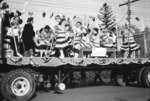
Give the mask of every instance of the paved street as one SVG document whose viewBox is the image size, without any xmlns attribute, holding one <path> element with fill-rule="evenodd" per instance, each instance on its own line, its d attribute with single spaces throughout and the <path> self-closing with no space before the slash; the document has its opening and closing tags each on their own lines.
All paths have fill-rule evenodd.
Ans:
<svg viewBox="0 0 150 101">
<path fill-rule="evenodd" d="M 69 89 L 65 91 L 64 90 L 64 94 L 54 94 L 53 91 L 48 93 L 38 93 L 36 97 L 31 100 L 34 101 L 150 101 L 150 88 L 131 87 L 127 87 L 111 86 L 96 86 L 94 87 L 89 87 L 77 88 Z"/>
</svg>

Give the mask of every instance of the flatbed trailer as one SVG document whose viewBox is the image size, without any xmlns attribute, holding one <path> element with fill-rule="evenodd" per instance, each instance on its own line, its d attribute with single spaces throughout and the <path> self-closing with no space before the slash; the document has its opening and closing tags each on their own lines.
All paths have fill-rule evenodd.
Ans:
<svg viewBox="0 0 150 101">
<path fill-rule="evenodd" d="M 1 17 L 0 22 L 0 69 L 1 67 L 0 74 L 0 89 L 2 96 L 6 99 L 10 101 L 27 101 L 32 98 L 35 93 L 36 93 L 37 89 L 41 87 L 41 86 L 47 89 L 51 89 L 54 88 L 56 92 L 63 92 L 67 86 L 71 85 L 73 77 L 73 74 L 76 70 L 84 74 L 80 77 L 84 80 L 86 79 L 84 72 L 88 71 L 92 71 L 96 74 L 99 79 L 101 79 L 101 73 L 104 71 L 109 71 L 110 73 L 111 82 L 115 82 L 119 85 L 124 86 L 128 84 L 130 82 L 135 82 L 140 85 L 148 87 L 150 87 L 150 58 L 119 58 L 115 57 L 111 58 L 102 57 L 80 58 L 67 58 L 45 57 L 37 57 L 33 56 L 27 57 L 17 57 L 9 54 L 13 51 L 11 51 L 5 48 L 5 45 L 8 45 L 3 41 L 7 38 L 4 37 L 3 26 L 2 21 L 3 23 L 3 17 Z"/>
<path fill-rule="evenodd" d="M 110 71 L 110 75 L 111 81 L 113 81 L 119 85 L 124 86 L 128 84 L 128 82 L 136 82 L 140 85 L 150 87 L 150 59 L 148 58 L 138 58 L 134 59 L 128 58 L 127 59 L 121 58 L 62 58 L 64 59 L 59 58 L 49 57 L 50 58 L 30 57 L 14 57 L 14 56 L 5 59 L 5 63 L 1 64 L 1 75 L 2 73 L 1 80 L 1 92 L 3 96 L 11 101 L 15 101 L 26 100 L 30 99 L 37 90 L 35 90 L 43 85 L 46 89 L 51 89 L 49 88 L 54 87 L 57 92 L 63 92 L 67 86 L 71 85 L 72 76 L 73 72 L 77 71 L 82 72 L 91 71 L 98 72 L 98 76 L 99 74 L 100 76 L 103 71 Z"/>
</svg>

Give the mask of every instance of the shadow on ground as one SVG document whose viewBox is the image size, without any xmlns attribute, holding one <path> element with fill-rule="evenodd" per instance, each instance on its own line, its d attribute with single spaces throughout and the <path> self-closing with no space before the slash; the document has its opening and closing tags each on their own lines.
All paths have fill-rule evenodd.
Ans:
<svg viewBox="0 0 150 101">
<path fill-rule="evenodd" d="M 150 97 L 149 99 L 146 101 L 150 101 Z"/>
</svg>

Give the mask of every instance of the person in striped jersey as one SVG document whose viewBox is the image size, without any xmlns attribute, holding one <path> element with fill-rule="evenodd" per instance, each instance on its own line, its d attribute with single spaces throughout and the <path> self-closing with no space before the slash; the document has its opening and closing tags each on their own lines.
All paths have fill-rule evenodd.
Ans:
<svg viewBox="0 0 150 101">
<path fill-rule="evenodd" d="M 73 28 L 74 34 L 73 42 L 73 46 L 75 54 L 75 58 L 79 57 L 79 54 L 81 58 L 82 56 L 82 51 L 88 49 L 92 48 L 92 45 L 90 43 L 90 30 L 87 30 L 89 29 L 83 26 L 81 21 L 77 21 L 75 24 L 75 27 Z"/>
<path fill-rule="evenodd" d="M 71 46 L 69 46 L 72 40 L 70 36 L 71 31 L 69 31 L 69 25 L 67 23 L 66 19 L 61 19 L 59 23 L 57 23 L 59 24 L 55 26 L 55 35 L 56 33 L 55 37 L 56 35 L 55 49 L 56 50 L 58 50 L 56 51 L 60 53 L 57 53 L 57 57 L 58 55 L 61 59 L 62 58 L 66 57 L 67 53 L 66 54 L 67 49 Z"/>
<path fill-rule="evenodd" d="M 139 44 L 136 43 L 133 35 L 131 32 L 129 34 L 127 29 L 126 28 L 125 31 L 122 31 L 121 35 L 122 33 L 123 42 L 121 48 L 122 51 L 124 51 L 124 58 L 131 57 L 133 54 L 132 53 L 140 48 Z"/>
<path fill-rule="evenodd" d="M 82 27 L 82 23 L 79 21 L 77 21 L 73 29 L 74 31 L 74 48 L 78 49 L 82 48 L 81 47 L 80 43 L 82 42 L 80 42 L 82 38 L 83 28 Z"/>
</svg>

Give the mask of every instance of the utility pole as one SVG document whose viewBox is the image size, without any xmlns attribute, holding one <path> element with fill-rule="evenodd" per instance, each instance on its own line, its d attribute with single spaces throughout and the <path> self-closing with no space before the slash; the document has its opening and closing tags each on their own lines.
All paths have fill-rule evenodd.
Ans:
<svg viewBox="0 0 150 101">
<path fill-rule="evenodd" d="M 119 7 L 126 5 L 127 5 L 128 9 L 127 13 L 128 17 L 127 15 L 128 28 L 128 50 L 129 48 L 129 40 L 131 33 L 130 35 L 131 31 L 131 28 L 130 30 L 131 24 L 131 3 L 134 3 L 140 0 L 131 0 L 133 1 L 129 0 L 128 1 L 124 3 L 119 5 Z M 128 51 L 129 53 L 129 50 Z"/>
<path fill-rule="evenodd" d="M 127 2 L 119 5 L 119 7 L 126 5 L 128 6 L 128 12 L 127 10 L 128 17 L 127 18 L 129 29 L 130 31 L 131 19 L 131 3 L 134 3 L 140 0 L 131 0 L 133 1 L 129 0 Z"/>
</svg>

